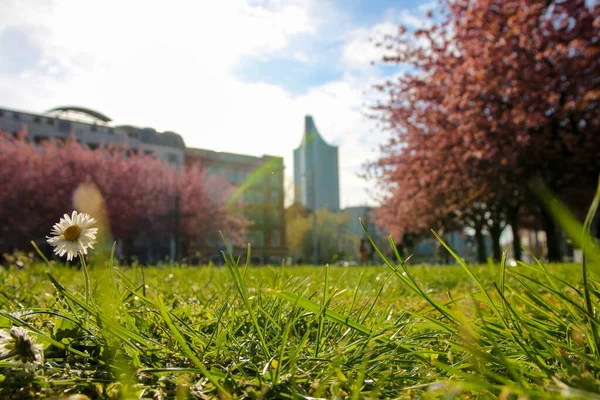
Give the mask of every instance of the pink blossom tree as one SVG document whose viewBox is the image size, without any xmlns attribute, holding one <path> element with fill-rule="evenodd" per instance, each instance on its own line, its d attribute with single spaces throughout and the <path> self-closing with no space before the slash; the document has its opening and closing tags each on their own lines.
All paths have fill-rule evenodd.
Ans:
<svg viewBox="0 0 600 400">
<path fill-rule="evenodd" d="M 175 228 L 172 217 L 175 196 L 180 196 L 182 221 L 181 228 L 183 241 L 192 237 L 202 239 L 206 235 L 220 231 L 235 239 L 243 237 L 245 229 L 245 220 L 235 215 L 227 206 L 225 200 L 231 189 L 228 183 L 217 177 L 208 177 L 204 171 L 196 167 L 188 168 L 181 172 L 150 155 L 129 154 L 126 147 L 114 147 L 101 150 L 91 150 L 72 139 L 63 142 L 49 141 L 37 146 L 26 139 L 26 130 L 13 137 L 6 133 L 0 133 L 0 179 L 3 183 L 2 194 L 0 198 L 0 251 L 8 251 L 27 247 L 30 240 L 45 237 L 54 222 L 63 214 L 73 209 L 73 193 L 82 183 L 90 183 L 96 186 L 103 197 L 112 238 L 123 242 L 124 250 L 127 256 L 132 250 L 134 240 L 141 236 L 163 235 L 173 232 Z"/>
</svg>

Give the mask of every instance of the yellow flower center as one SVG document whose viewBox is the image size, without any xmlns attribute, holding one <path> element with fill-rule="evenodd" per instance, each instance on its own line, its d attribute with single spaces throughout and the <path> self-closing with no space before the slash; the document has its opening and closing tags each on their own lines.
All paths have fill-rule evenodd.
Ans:
<svg viewBox="0 0 600 400">
<path fill-rule="evenodd" d="M 82 230 L 81 229 L 78 225 L 72 225 L 65 229 L 63 233 L 65 240 L 70 241 L 72 242 L 77 240 L 78 239 L 80 235 Z"/>
</svg>

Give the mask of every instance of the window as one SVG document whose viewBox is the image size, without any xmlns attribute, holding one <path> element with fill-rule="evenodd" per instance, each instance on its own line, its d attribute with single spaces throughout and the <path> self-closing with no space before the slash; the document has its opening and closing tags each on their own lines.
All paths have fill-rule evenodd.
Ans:
<svg viewBox="0 0 600 400">
<path fill-rule="evenodd" d="M 208 234 L 206 240 L 206 244 L 209 246 L 215 246 L 217 243 L 216 236 L 213 234 Z"/>
<path fill-rule="evenodd" d="M 242 183 L 245 179 L 246 173 L 245 175 L 245 171 L 240 169 L 241 170 L 237 170 L 236 178 L 238 183 Z"/>
<path fill-rule="evenodd" d="M 264 233 L 261 231 L 250 231 L 252 232 L 248 232 L 248 240 L 251 244 L 253 246 L 260 247 L 264 247 L 265 243 L 264 238 Z"/>
<path fill-rule="evenodd" d="M 90 150 L 94 150 L 98 148 L 100 146 L 96 143 L 88 143 L 87 146 Z"/>
<path fill-rule="evenodd" d="M 281 214 L 279 211 L 275 210 L 274 210 L 270 212 L 271 224 L 275 225 L 279 225 L 281 221 Z"/>
<path fill-rule="evenodd" d="M 249 219 L 259 225 L 262 225 L 264 220 L 262 210 L 256 210 L 258 211 L 254 211 L 250 214 Z"/>
<path fill-rule="evenodd" d="M 0 110 L 0 117 L 4 117 L 4 111 Z"/>
<path fill-rule="evenodd" d="M 227 170 L 227 179 L 231 184 L 235 183 L 235 171 L 233 170 Z"/>
<path fill-rule="evenodd" d="M 114 135 L 114 129 L 112 128 L 108 128 L 107 131 L 107 133 L 112 135 L 113 133 Z"/>
<path fill-rule="evenodd" d="M 247 189 L 245 192 L 245 200 L 247 204 L 254 204 L 255 200 L 255 191 L 252 189 Z"/>
<path fill-rule="evenodd" d="M 176 154 L 170 153 L 168 154 L 167 155 L 167 159 L 169 163 L 173 164 L 177 164 L 178 160 L 178 158 Z"/>
<path fill-rule="evenodd" d="M 50 125 L 54 125 L 54 119 L 50 118 L 47 118 L 47 124 Z"/>
<path fill-rule="evenodd" d="M 259 185 L 264 183 L 264 172 L 263 172 L 259 170 L 255 173 L 256 179 L 256 183 L 259 184 Z"/>
<path fill-rule="evenodd" d="M 208 167 L 207 170 L 208 175 L 219 175 L 220 173 L 219 167 L 213 164 Z"/>
<path fill-rule="evenodd" d="M 255 189 L 255 201 L 256 203 L 260 203 L 264 202 L 264 193 L 262 189 Z"/>
<path fill-rule="evenodd" d="M 280 202 L 280 192 L 278 191 L 271 191 L 271 203 L 275 204 L 279 204 Z"/>
<path fill-rule="evenodd" d="M 59 120 L 58 126 L 58 130 L 63 133 L 69 133 L 71 129 L 71 123 L 68 121 Z"/>
<path fill-rule="evenodd" d="M 19 120 L 20 118 L 20 117 L 19 113 L 15 113 L 17 112 L 13 113 L 13 117 L 15 120 Z"/>
<path fill-rule="evenodd" d="M 280 176 L 279 172 L 274 172 L 271 172 L 271 186 L 273 186 L 274 187 L 279 185 L 280 183 Z"/>
<path fill-rule="evenodd" d="M 277 247 L 281 246 L 281 235 L 279 230 L 273 230 L 271 233 L 271 246 L 273 247 Z"/>
<path fill-rule="evenodd" d="M 97 130 L 97 126 L 96 125 L 92 125 L 90 128 L 91 131 L 94 132 Z"/>
<path fill-rule="evenodd" d="M 37 123 L 41 123 L 41 117 L 39 116 L 34 116 L 33 119 L 34 122 Z"/>
</svg>

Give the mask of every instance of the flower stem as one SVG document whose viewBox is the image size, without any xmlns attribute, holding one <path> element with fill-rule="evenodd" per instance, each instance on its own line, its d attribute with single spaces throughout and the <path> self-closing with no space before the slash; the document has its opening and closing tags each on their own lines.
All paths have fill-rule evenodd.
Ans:
<svg viewBox="0 0 600 400">
<path fill-rule="evenodd" d="M 90 305 L 90 300 L 91 296 L 90 291 L 90 282 L 89 275 L 86 262 L 85 259 L 85 255 L 81 253 L 80 255 L 82 267 L 84 273 L 85 293 L 85 298 L 86 304 Z"/>
</svg>

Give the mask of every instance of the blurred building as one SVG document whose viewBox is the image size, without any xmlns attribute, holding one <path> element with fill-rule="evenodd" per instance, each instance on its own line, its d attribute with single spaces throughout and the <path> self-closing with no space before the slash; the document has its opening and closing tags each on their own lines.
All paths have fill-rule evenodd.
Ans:
<svg viewBox="0 0 600 400">
<path fill-rule="evenodd" d="M 538 260 L 547 260 L 548 254 L 548 248 L 546 232 L 541 230 L 529 229 L 520 229 L 519 232 L 521 247 L 524 249 L 521 254 L 521 261 L 526 263 L 533 264 Z M 582 262 L 582 251 L 565 233 L 557 229 L 558 244 L 561 256 L 563 262 Z M 507 233 L 503 239 L 502 244 L 502 249 L 507 252 L 507 259 L 511 260 L 514 259 L 514 252 L 513 243 L 514 239 L 512 229 L 506 229 Z M 592 235 L 598 230 L 595 221 L 592 225 Z"/>
<path fill-rule="evenodd" d="M 353 234 L 361 238 L 366 238 L 365 231 L 359 221 L 362 220 L 365 226 L 366 232 L 373 238 L 378 238 L 382 235 L 382 231 L 374 222 L 371 216 L 371 212 L 373 211 L 373 207 L 365 206 L 357 206 L 353 207 L 347 207 L 342 211 L 347 214 L 349 218 L 349 222 L 348 222 L 350 230 Z"/>
<path fill-rule="evenodd" d="M 411 255 L 410 262 L 413 264 L 425 263 L 425 264 L 448 265 L 457 264 L 457 261 L 432 234 L 418 239 L 404 236 L 404 242 L 400 245 L 404 252 L 405 257 Z M 460 258 L 468 263 L 477 264 L 477 244 L 475 236 L 469 232 L 461 231 L 453 231 L 442 234 L 441 236 L 444 241 Z M 492 241 L 489 234 L 484 233 L 484 240 L 485 252 L 489 258 L 492 254 Z"/>
<path fill-rule="evenodd" d="M 8 109 L 0 108 L 0 130 L 14 134 L 26 127 L 29 139 L 38 143 L 51 139 L 56 140 L 63 140 L 73 135 L 75 139 L 92 149 L 114 145 L 127 145 L 130 149 L 145 154 L 155 154 L 158 158 L 180 167 L 184 166 L 185 148 L 185 143 L 179 134 L 172 132 L 158 132 L 151 128 L 140 128 L 128 125 L 118 126 L 112 126 L 110 118 L 96 111 L 80 107 L 67 106 L 54 108 L 43 114 L 39 114 Z"/>
<path fill-rule="evenodd" d="M 327 208 L 332 211 L 339 211 L 339 182 L 338 159 L 338 147 L 327 144 L 320 135 L 311 116 L 305 116 L 304 134 L 300 146 L 294 150 L 294 168 L 295 202 L 302 204 L 311 209 Z"/>
<path fill-rule="evenodd" d="M 58 107 L 41 114 L 20 111 L 12 109 L 0 108 L 0 130 L 14 135 L 22 131 L 27 131 L 26 139 L 38 144 L 48 140 L 61 141 L 71 137 L 92 149 L 99 149 L 111 146 L 126 146 L 129 152 L 154 156 L 179 168 L 183 168 L 185 160 L 185 143 L 179 134 L 172 132 L 158 132 L 151 128 L 141 128 L 127 125 L 113 126 L 109 117 L 96 111 L 85 108 L 68 106 L 69 107 Z M 168 257 L 175 259 L 175 254 L 174 234 L 167 234 L 148 236 L 142 234 L 135 239 L 130 254 L 142 263 L 153 263 Z M 116 257 L 124 256 L 122 241 L 117 241 Z"/>
<path fill-rule="evenodd" d="M 280 264 L 282 259 L 286 257 L 286 244 L 284 210 L 283 157 L 266 156 L 259 157 L 193 148 L 187 148 L 186 153 L 186 165 L 198 165 L 207 170 L 208 174 L 215 174 L 221 176 L 236 187 L 231 200 L 242 212 L 250 222 L 248 229 L 248 240 L 251 244 L 252 264 Z M 208 236 L 204 242 L 195 242 L 191 250 L 200 253 L 203 260 L 218 263 L 223 261 L 220 251 L 224 249 L 221 238 Z M 246 246 L 234 247 L 234 254 L 245 256 L 247 251 Z"/>
<path fill-rule="evenodd" d="M 363 239 L 367 240 L 367 234 L 375 243 L 380 250 L 385 253 L 390 245 L 387 242 L 387 232 L 382 228 L 375 224 L 372 215 L 374 208 L 367 206 L 356 206 L 354 207 L 348 207 L 342 210 L 348 217 L 348 222 L 349 230 L 355 239 L 354 247 L 356 252 L 358 251 L 359 241 Z M 365 228 L 364 230 L 360 222 L 362 220 Z M 375 257 L 374 261 L 379 258 Z"/>
</svg>

